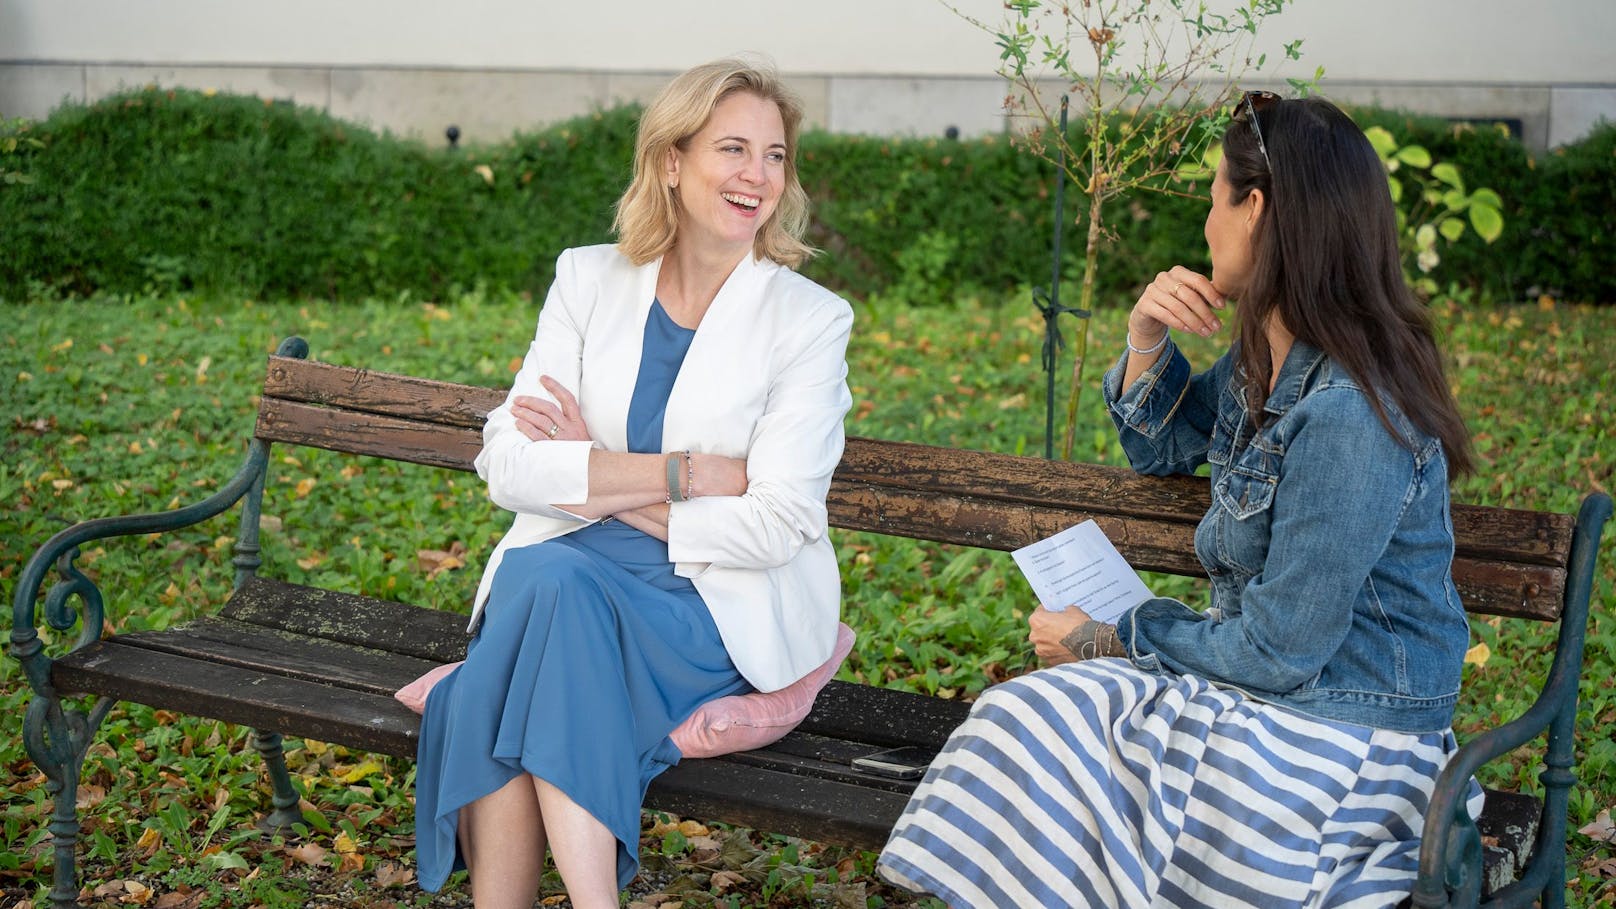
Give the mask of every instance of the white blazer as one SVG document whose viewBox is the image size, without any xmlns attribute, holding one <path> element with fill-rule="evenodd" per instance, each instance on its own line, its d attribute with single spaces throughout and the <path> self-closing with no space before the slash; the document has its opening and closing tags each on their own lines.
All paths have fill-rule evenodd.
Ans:
<svg viewBox="0 0 1616 909">
<path fill-rule="evenodd" d="M 728 278 L 704 315 L 669 395 L 663 430 L 664 451 L 685 450 L 746 458 L 749 487 L 744 496 L 700 497 L 670 506 L 668 544 L 677 575 L 691 579 L 711 613 L 727 650 L 742 675 L 762 692 L 784 688 L 827 660 L 834 644 L 840 599 L 839 569 L 827 532 L 826 493 L 844 446 L 843 419 L 851 404 L 844 361 L 853 311 L 840 297 L 770 260 L 746 257 Z M 588 457 L 591 447 L 627 452 L 626 423 L 661 260 L 635 267 L 610 244 L 563 251 L 530 348 L 505 403 L 488 415 L 476 467 L 494 503 L 517 514 L 514 522 L 489 559 L 476 598 L 471 627 L 476 628 L 495 573 L 506 551 L 563 535 L 591 523 L 551 504 L 586 501 L 588 494 Z M 539 383 L 540 375 L 549 375 L 575 394 L 594 441 L 529 440 L 516 426 L 509 407 L 518 394 L 553 400 Z"/>
</svg>

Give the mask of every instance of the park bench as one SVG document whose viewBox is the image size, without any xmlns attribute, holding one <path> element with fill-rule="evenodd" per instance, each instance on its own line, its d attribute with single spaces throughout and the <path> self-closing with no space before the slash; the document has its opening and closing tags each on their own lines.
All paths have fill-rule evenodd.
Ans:
<svg viewBox="0 0 1616 909">
<path fill-rule="evenodd" d="M 269 360 L 257 421 L 244 467 L 207 500 L 164 513 L 93 520 L 61 531 L 39 550 L 17 578 L 12 646 L 35 692 L 25 719 L 25 741 L 54 798 L 54 905 L 75 903 L 76 790 L 86 748 L 113 701 L 129 701 L 249 726 L 274 788 L 266 822 L 278 826 L 302 819 L 283 757 L 281 735 L 290 734 L 394 756 L 414 756 L 419 718 L 393 699 L 392 692 L 435 665 L 464 656 L 464 616 L 260 576 L 260 512 L 271 444 L 306 446 L 468 471 L 480 447 L 483 416 L 504 399 L 502 391 L 308 361 L 306 343 L 292 337 Z M 1455 504 L 1455 579 L 1472 614 L 1559 623 L 1557 647 L 1540 698 L 1522 717 L 1466 741 L 1433 800 L 1414 905 L 1472 905 L 1487 895 L 1498 905 L 1558 905 L 1563 897 L 1568 792 L 1573 776 L 1573 727 L 1596 551 L 1611 499 L 1597 492 L 1585 498 L 1579 516 Z M 1209 501 L 1204 478 L 1142 478 L 1125 469 L 852 437 L 829 493 L 830 524 L 838 528 L 1007 551 L 1093 517 L 1139 570 L 1201 577 L 1193 551 L 1193 532 Z M 852 769 L 851 758 L 905 743 L 938 748 L 969 709 L 966 703 L 833 680 L 800 728 L 769 748 L 680 764 L 655 780 L 646 804 L 666 812 L 869 849 L 881 847 L 915 784 Z M 73 564 L 78 547 L 93 540 L 175 530 L 239 506 L 243 509 L 233 558 L 237 580 L 216 614 L 165 630 L 103 636 L 102 594 Z M 1543 796 L 1491 794 L 1478 830 L 1463 816 L 1463 786 L 1475 768 L 1547 733 Z M 42 589 L 53 568 L 61 577 L 44 595 L 43 611 L 58 632 L 81 628 L 71 651 L 49 658 L 35 625 Z M 99 696 L 87 711 L 62 703 L 69 693 Z"/>
</svg>

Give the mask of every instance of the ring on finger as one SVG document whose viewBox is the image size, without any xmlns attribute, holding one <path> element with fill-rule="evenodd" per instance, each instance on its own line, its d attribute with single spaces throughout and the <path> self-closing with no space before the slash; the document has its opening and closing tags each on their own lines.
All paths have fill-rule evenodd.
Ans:
<svg viewBox="0 0 1616 909">
<path fill-rule="evenodd" d="M 553 423 L 552 427 L 547 432 L 548 437 L 553 438 L 560 432 L 560 428 L 558 423 Z"/>
<path fill-rule="evenodd" d="M 1184 282 L 1180 281 L 1175 283 L 1170 289 L 1169 293 L 1176 297 L 1178 289 L 1183 286 Z"/>
</svg>

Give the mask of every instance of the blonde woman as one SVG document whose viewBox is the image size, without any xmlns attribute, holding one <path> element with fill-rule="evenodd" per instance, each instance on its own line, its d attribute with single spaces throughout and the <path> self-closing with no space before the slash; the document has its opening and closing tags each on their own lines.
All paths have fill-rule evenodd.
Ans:
<svg viewBox="0 0 1616 909">
<path fill-rule="evenodd" d="M 853 314 L 845 301 L 792 271 L 813 252 L 802 240 L 808 205 L 794 166 L 801 105 L 769 69 L 727 59 L 695 68 L 675 78 L 645 110 L 638 132 L 632 181 L 617 205 L 618 243 L 562 252 L 529 352 L 504 405 L 489 414 L 477 466 L 494 502 L 517 516 L 490 559 L 477 595 L 467 662 L 432 690 L 423 714 L 417 787 L 418 873 L 423 886 L 434 891 L 461 862 L 470 870 L 477 907 L 532 906 L 548 846 L 575 907 L 613 906 L 638 867 L 639 809 L 649 781 L 681 758 L 668 733 L 703 703 L 732 693 L 783 688 L 827 660 L 836 635 L 840 585 L 823 502 L 843 447 L 842 420 L 850 405 L 844 356 Z"/>
</svg>

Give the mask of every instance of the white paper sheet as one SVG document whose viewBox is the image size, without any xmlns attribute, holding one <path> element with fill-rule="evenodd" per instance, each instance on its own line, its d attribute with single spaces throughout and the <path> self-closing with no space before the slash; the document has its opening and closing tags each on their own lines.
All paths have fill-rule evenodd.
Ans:
<svg viewBox="0 0 1616 909">
<path fill-rule="evenodd" d="M 1041 605 L 1052 611 L 1063 611 L 1074 604 L 1096 620 L 1114 624 L 1128 609 L 1154 596 L 1092 518 L 1052 536 L 1013 551 L 1012 556 L 1030 583 Z"/>
</svg>

